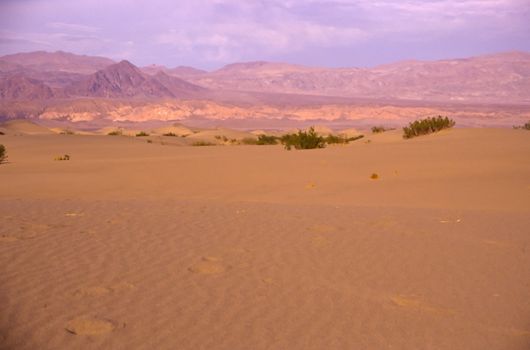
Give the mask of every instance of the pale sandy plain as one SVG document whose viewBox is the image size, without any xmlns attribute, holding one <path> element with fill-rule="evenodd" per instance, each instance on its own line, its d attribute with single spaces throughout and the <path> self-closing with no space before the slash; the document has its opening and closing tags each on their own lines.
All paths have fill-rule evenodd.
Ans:
<svg viewBox="0 0 530 350">
<path fill-rule="evenodd" d="M 148 144 L 144 138 L 76 135 L 32 135 L 10 130 L 0 140 L 8 149 L 9 163 L 0 165 L 0 349 L 405 349 L 528 349 L 530 345 L 530 131 L 503 129 L 455 129 L 404 141 L 398 131 L 369 136 L 348 145 L 308 151 L 286 151 L 280 146 L 231 146 L 195 147 L 161 144 L 161 137 Z M 55 156 L 69 153 L 71 161 L 54 161 Z M 369 178 L 377 172 L 379 180 Z"/>
</svg>

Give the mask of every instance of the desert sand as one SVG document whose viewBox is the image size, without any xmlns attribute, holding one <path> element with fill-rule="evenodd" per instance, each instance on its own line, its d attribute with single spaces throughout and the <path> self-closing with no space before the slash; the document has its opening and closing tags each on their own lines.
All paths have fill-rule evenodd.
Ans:
<svg viewBox="0 0 530 350">
<path fill-rule="evenodd" d="M 530 345 L 530 133 L 520 129 L 453 129 L 408 140 L 402 139 L 399 130 L 367 136 L 346 146 L 330 146 L 320 150 L 286 151 L 280 146 L 229 146 L 195 147 L 164 143 L 162 137 L 140 138 L 122 136 L 49 134 L 41 129 L 27 134 L 19 124 L 15 133 L 8 125 L 0 141 L 8 150 L 9 162 L 0 166 L 0 349 L 481 349 L 528 349 Z M 70 161 L 54 161 L 55 156 L 70 154 Z"/>
</svg>

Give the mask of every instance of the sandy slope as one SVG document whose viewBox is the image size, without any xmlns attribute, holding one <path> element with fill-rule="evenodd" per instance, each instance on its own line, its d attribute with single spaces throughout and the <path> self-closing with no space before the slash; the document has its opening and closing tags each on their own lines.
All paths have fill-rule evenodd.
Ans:
<svg viewBox="0 0 530 350">
<path fill-rule="evenodd" d="M 10 163 L 0 166 L 0 304 L 0 348 L 13 349 L 527 349 L 530 345 L 530 303 L 528 297 L 530 270 L 530 162 L 530 133 L 521 130 L 457 129 L 411 140 L 402 140 L 397 131 L 371 136 L 348 145 L 310 151 L 285 151 L 279 146 L 173 147 L 126 137 L 68 135 L 0 136 L 0 143 L 7 145 Z M 72 156 L 70 161 L 53 161 L 54 156 L 66 153 Z M 379 180 L 370 180 L 371 173 L 378 173 Z"/>
</svg>

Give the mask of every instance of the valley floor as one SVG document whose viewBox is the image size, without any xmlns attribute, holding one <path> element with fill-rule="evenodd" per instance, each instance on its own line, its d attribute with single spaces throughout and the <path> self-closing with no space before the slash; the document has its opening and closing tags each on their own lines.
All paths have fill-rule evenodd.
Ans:
<svg viewBox="0 0 530 350">
<path fill-rule="evenodd" d="M 0 349 L 527 349 L 530 345 L 530 161 L 530 133 L 522 130 L 484 129 L 455 129 L 404 141 L 396 131 L 373 135 L 344 146 L 330 146 L 322 150 L 286 151 L 280 146 L 231 146 L 197 147 L 168 146 L 128 137 L 66 135 L 0 136 L 0 142 L 8 149 L 9 163 L 0 166 Z M 56 155 L 70 154 L 70 161 L 54 161 Z"/>
</svg>

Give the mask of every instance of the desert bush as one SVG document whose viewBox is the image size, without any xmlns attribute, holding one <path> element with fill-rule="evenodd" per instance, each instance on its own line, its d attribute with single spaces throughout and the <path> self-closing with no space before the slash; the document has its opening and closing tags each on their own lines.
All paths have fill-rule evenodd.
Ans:
<svg viewBox="0 0 530 350">
<path fill-rule="evenodd" d="M 140 131 L 140 132 L 136 134 L 136 137 L 145 137 L 150 135 L 144 131 Z"/>
<path fill-rule="evenodd" d="M 146 139 L 147 143 L 153 143 L 153 141 L 149 139 L 147 141 Z"/>
<path fill-rule="evenodd" d="M 217 135 L 213 137 L 215 137 L 215 139 L 225 142 L 228 142 L 229 140 L 226 136 L 222 135 Z"/>
<path fill-rule="evenodd" d="M 56 156 L 54 159 L 54 160 L 59 161 L 66 161 L 70 160 L 70 156 L 67 154 L 66 154 L 62 156 Z"/>
<path fill-rule="evenodd" d="M 349 142 L 350 140 L 350 142 L 358 140 L 364 138 L 364 135 L 357 135 L 359 136 L 355 136 L 348 139 Z"/>
<path fill-rule="evenodd" d="M 325 139 L 325 142 L 328 144 L 347 144 L 351 141 L 350 140 L 349 138 L 344 136 L 338 136 L 329 134 Z"/>
<path fill-rule="evenodd" d="M 410 138 L 422 135 L 433 133 L 444 129 L 453 127 L 455 124 L 454 120 L 450 119 L 447 117 L 438 116 L 436 117 L 431 117 L 410 122 L 408 126 L 403 128 L 404 133 L 403 137 L 407 139 Z"/>
<path fill-rule="evenodd" d="M 4 145 L 0 144 L 0 164 L 4 162 L 7 158 L 7 153 L 6 149 Z"/>
<path fill-rule="evenodd" d="M 370 179 L 375 180 L 379 179 L 379 175 L 377 173 L 373 173 L 370 177 Z"/>
<path fill-rule="evenodd" d="M 280 139 L 286 150 L 291 150 L 293 146 L 296 149 L 306 149 L 325 148 L 325 141 L 323 137 L 318 135 L 312 126 L 308 131 L 303 131 L 299 130 L 298 133 L 290 134 L 283 135 Z"/>
<path fill-rule="evenodd" d="M 530 130 L 530 121 L 520 126 L 515 126 L 512 128 L 517 129 Z"/>
<path fill-rule="evenodd" d="M 210 142 L 204 141 L 197 141 L 193 143 L 192 146 L 215 146 L 216 144 Z"/>
<path fill-rule="evenodd" d="M 264 134 L 258 136 L 257 143 L 259 145 L 274 145 L 278 144 L 278 137 L 269 135 L 264 135 Z"/>
<path fill-rule="evenodd" d="M 386 127 L 380 126 L 375 126 L 371 128 L 372 133 L 381 133 L 387 131 L 388 129 L 384 128 Z"/>
<path fill-rule="evenodd" d="M 5 133 L 1 131 L 0 130 L 0 135 L 5 135 Z"/>
<path fill-rule="evenodd" d="M 169 133 L 164 133 L 163 136 L 175 137 L 177 136 L 176 134 L 172 132 L 167 132 Z"/>
<path fill-rule="evenodd" d="M 106 135 L 113 136 L 121 136 L 123 134 L 122 131 L 123 130 L 115 130 L 110 132 Z"/>
</svg>

